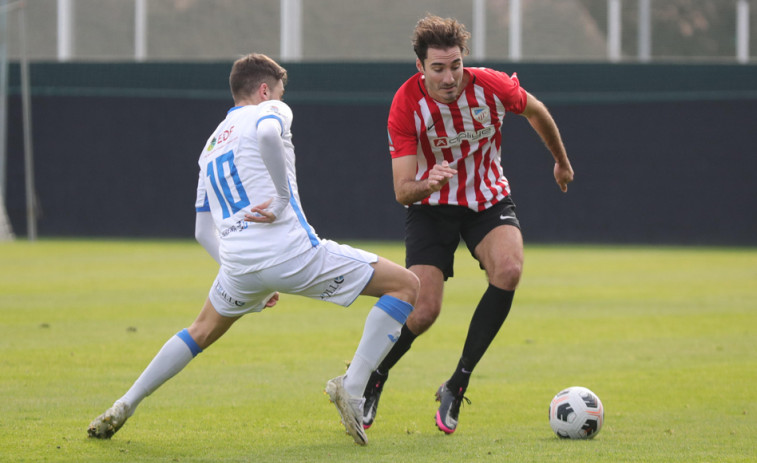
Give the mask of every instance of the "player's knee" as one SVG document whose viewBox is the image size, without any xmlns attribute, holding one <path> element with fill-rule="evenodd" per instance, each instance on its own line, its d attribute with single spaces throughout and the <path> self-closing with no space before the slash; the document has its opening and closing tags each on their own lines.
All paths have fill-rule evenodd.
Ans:
<svg viewBox="0 0 757 463">
<path fill-rule="evenodd" d="M 503 289 L 510 290 L 515 290 L 519 283 L 522 274 L 523 266 L 522 260 L 509 259 L 494 266 L 494 269 L 488 272 L 489 280 L 490 284 Z"/>
<path fill-rule="evenodd" d="M 409 271 L 405 271 L 403 281 L 404 291 L 407 297 L 406 301 L 415 306 L 417 302 L 420 291 L 420 279 L 413 273 Z"/>
<path fill-rule="evenodd" d="M 391 283 L 388 285 L 383 294 L 391 296 L 408 303 L 415 308 L 420 290 L 420 280 L 415 274 L 401 267 L 401 272 L 396 273 L 392 277 Z"/>
<path fill-rule="evenodd" d="M 434 324 L 440 313 L 441 305 L 434 302 L 427 302 L 419 301 L 414 310 L 411 314 L 407 321 L 408 327 L 414 334 L 419 335 L 426 331 Z"/>
<path fill-rule="evenodd" d="M 420 290 L 420 280 L 415 274 L 401 267 L 401 271 L 397 273 L 393 279 L 392 286 L 392 290 L 386 293 L 410 304 L 415 307 Z"/>
</svg>

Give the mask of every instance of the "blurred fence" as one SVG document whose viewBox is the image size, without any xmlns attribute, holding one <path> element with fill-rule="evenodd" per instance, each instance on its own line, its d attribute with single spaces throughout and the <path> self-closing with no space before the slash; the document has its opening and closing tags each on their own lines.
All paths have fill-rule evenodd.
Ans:
<svg viewBox="0 0 757 463">
<path fill-rule="evenodd" d="M 428 12 L 461 20 L 473 34 L 472 56 L 478 60 L 619 61 L 702 60 L 752 62 L 757 49 L 757 19 L 757 0 L 381 0 L 371 1 L 313 0 L 0 0 L 0 4 L 25 3 L 30 32 L 28 50 L 31 60 L 92 61 L 185 61 L 231 59 L 255 50 L 283 61 L 404 61 L 411 53 L 410 36 L 416 21 Z M 12 59 L 19 56 L 17 20 L 8 20 L 8 49 Z"/>
</svg>

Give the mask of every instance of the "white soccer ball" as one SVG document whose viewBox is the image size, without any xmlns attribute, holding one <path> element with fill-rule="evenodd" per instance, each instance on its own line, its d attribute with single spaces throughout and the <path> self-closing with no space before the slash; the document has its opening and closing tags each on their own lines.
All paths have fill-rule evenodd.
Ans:
<svg viewBox="0 0 757 463">
<path fill-rule="evenodd" d="M 562 390 L 552 400 L 549 407 L 549 424 L 559 438 L 582 439 L 590 439 L 600 432 L 604 419 L 604 409 L 599 397 L 590 390 L 584 387 L 575 386 Z"/>
</svg>

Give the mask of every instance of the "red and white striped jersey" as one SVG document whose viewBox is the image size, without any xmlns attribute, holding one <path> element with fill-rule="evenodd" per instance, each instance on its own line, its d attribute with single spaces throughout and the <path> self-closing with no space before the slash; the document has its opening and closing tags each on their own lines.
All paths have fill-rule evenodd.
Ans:
<svg viewBox="0 0 757 463">
<path fill-rule="evenodd" d="M 465 206 L 480 212 L 510 195 L 510 187 L 500 165 L 502 136 L 500 130 L 506 112 L 522 113 L 526 107 L 527 93 L 521 87 L 515 74 L 511 77 L 504 73 L 486 68 L 469 68 L 463 70 L 469 76 L 468 83 L 456 102 L 450 104 L 440 103 L 428 95 L 419 72 L 403 84 L 395 94 L 391 107 L 388 120 L 389 147 L 392 158 L 417 154 L 416 180 L 426 179 L 432 166 L 445 160 L 459 172 L 439 191 L 416 203 L 435 205 L 444 204 Z"/>
</svg>

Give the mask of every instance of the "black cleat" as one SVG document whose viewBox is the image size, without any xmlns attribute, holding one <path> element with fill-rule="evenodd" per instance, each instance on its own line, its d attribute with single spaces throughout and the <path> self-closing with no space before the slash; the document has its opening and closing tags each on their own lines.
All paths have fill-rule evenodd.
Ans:
<svg viewBox="0 0 757 463">
<path fill-rule="evenodd" d="M 377 412 L 377 407 L 383 388 L 385 382 L 388 378 L 388 374 L 381 374 L 376 370 L 371 374 L 364 393 L 365 400 L 362 423 L 364 429 L 369 429 L 374 422 Z"/>
</svg>

